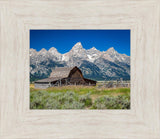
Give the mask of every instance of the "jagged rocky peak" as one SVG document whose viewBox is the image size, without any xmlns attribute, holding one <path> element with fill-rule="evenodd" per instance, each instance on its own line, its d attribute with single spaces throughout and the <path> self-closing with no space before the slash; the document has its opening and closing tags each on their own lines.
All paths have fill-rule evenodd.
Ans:
<svg viewBox="0 0 160 139">
<path fill-rule="evenodd" d="M 113 48 L 115 47 L 112 47 L 108 49 L 107 52 L 115 52 L 117 51 Z"/>
<path fill-rule="evenodd" d="M 57 49 L 54 47 L 52 47 L 47 51 L 53 54 L 56 53 L 58 53 Z"/>
<path fill-rule="evenodd" d="M 94 47 L 92 47 L 91 50 L 98 50 Z"/>
<path fill-rule="evenodd" d="M 36 49 L 30 48 L 30 53 L 37 53 Z"/>
<path fill-rule="evenodd" d="M 43 48 L 38 52 L 41 53 L 46 53 L 47 51 L 47 50 Z"/>
<path fill-rule="evenodd" d="M 83 47 L 81 43 L 82 42 L 77 42 L 68 53 L 65 53 L 62 58 L 63 59 L 65 59 L 65 61 L 69 61 L 67 60 L 72 59 L 75 57 L 83 59 L 87 59 L 86 51 Z"/>
<path fill-rule="evenodd" d="M 37 54 L 37 53 L 36 49 L 31 48 L 29 52 L 31 57 L 33 54 L 33 56 Z"/>
<path fill-rule="evenodd" d="M 121 54 L 124 55 L 122 56 L 129 57 L 129 56 L 125 54 Z"/>
<path fill-rule="evenodd" d="M 58 52 L 56 48 L 55 47 L 51 47 L 48 52 L 53 56 L 57 58 L 58 61 L 62 60 L 62 54 Z"/>
<path fill-rule="evenodd" d="M 120 54 L 113 48 L 115 47 L 112 47 L 110 48 L 106 51 L 103 52 L 104 55 L 115 55 Z"/>
<path fill-rule="evenodd" d="M 82 49 L 83 47 L 81 43 L 82 42 L 77 42 L 72 48 L 72 50 L 77 49 Z"/>
<path fill-rule="evenodd" d="M 82 42 L 78 42 L 72 47 L 71 51 L 68 52 L 69 55 L 77 55 L 79 57 L 85 57 L 86 53 L 85 55 L 86 51 L 83 47 L 81 43 Z"/>
<path fill-rule="evenodd" d="M 48 50 L 51 51 L 56 51 L 58 50 L 54 47 L 52 47 Z"/>
<path fill-rule="evenodd" d="M 96 53 L 100 53 L 98 54 L 102 53 L 94 47 L 91 48 L 87 50 L 88 54 L 89 52 L 93 54 Z"/>
<path fill-rule="evenodd" d="M 93 61 L 101 56 L 101 52 L 94 47 L 91 48 L 87 50 L 86 49 L 86 53 L 88 58 L 87 60 L 91 62 L 95 62 Z"/>
</svg>

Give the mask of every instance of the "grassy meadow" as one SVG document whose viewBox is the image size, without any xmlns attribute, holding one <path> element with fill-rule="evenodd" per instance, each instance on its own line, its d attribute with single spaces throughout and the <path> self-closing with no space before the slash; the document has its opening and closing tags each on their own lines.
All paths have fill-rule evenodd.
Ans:
<svg viewBox="0 0 160 139">
<path fill-rule="evenodd" d="M 68 86 L 56 87 L 52 87 L 45 89 L 36 89 L 33 84 L 30 84 L 30 108 L 33 109 L 130 109 L 130 88 L 104 88 L 102 87 L 100 88 L 96 86 Z"/>
</svg>

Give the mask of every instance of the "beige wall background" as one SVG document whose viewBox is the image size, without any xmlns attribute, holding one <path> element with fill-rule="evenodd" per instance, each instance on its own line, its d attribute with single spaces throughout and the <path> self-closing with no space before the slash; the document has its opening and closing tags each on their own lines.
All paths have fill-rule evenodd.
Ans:
<svg viewBox="0 0 160 139">
<path fill-rule="evenodd" d="M 160 138 L 160 53 L 160 0 L 84 0 L 30 0 L 0 0 L 0 138 L 5 139 L 42 139 L 65 138 L 89 138 L 93 139 L 104 138 L 145 138 Z M 131 29 L 131 110 L 30 110 L 29 107 L 29 29 Z"/>
</svg>

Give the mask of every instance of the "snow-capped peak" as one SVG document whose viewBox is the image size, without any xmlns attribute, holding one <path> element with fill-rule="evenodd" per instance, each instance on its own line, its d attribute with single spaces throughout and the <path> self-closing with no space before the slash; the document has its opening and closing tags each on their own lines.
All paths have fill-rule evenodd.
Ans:
<svg viewBox="0 0 160 139">
<path fill-rule="evenodd" d="M 73 49 L 82 49 L 83 48 L 81 42 L 77 42 L 72 48 Z"/>
<path fill-rule="evenodd" d="M 36 53 L 37 52 L 36 49 L 31 48 L 30 51 L 31 52 Z"/>
<path fill-rule="evenodd" d="M 77 46 L 82 46 L 81 42 L 78 42 L 74 45 Z"/>
<path fill-rule="evenodd" d="M 38 54 L 37 53 L 36 49 L 31 48 L 29 52 L 30 52 L 30 56 L 34 55 Z"/>
<path fill-rule="evenodd" d="M 43 48 L 38 52 L 41 53 L 46 53 L 47 51 L 47 50 Z"/>
<path fill-rule="evenodd" d="M 115 47 L 112 47 L 108 49 L 107 52 L 110 52 L 117 51 L 113 48 Z"/>
<path fill-rule="evenodd" d="M 62 59 L 62 54 L 58 52 L 56 48 L 55 47 L 51 47 L 53 48 L 50 48 L 48 52 L 50 52 L 48 53 L 56 57 L 58 61 L 61 61 Z"/>
<path fill-rule="evenodd" d="M 93 62 L 94 62 L 94 60 L 99 58 L 101 56 L 101 52 L 94 47 L 91 48 L 87 50 L 86 49 L 86 53 L 88 57 L 88 61 Z"/>
<path fill-rule="evenodd" d="M 57 50 L 55 47 L 51 47 L 48 52 L 52 53 L 56 53 L 55 52 L 57 53 Z"/>
<path fill-rule="evenodd" d="M 94 47 L 92 47 L 91 50 L 98 50 Z"/>
</svg>

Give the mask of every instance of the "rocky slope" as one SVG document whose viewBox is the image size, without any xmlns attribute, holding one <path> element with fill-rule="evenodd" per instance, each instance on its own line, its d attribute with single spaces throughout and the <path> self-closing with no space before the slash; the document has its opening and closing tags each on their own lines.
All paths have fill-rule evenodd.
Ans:
<svg viewBox="0 0 160 139">
<path fill-rule="evenodd" d="M 117 79 L 122 78 L 127 80 L 130 79 L 130 57 L 124 54 L 121 54 L 116 51 L 113 47 L 107 50 L 102 52 L 93 47 L 92 48 L 87 50 L 83 48 L 83 47 L 80 41 L 74 45 L 70 51 L 64 54 L 59 53 L 56 48 L 52 47 L 48 51 L 44 48 L 38 52 L 34 49 L 30 49 L 30 80 L 32 81 L 48 77 L 51 72 L 56 66 L 61 67 L 66 66 L 70 67 L 73 66 L 78 66 L 82 71 L 85 77 L 92 79 L 99 80 L 106 80 Z"/>
</svg>

